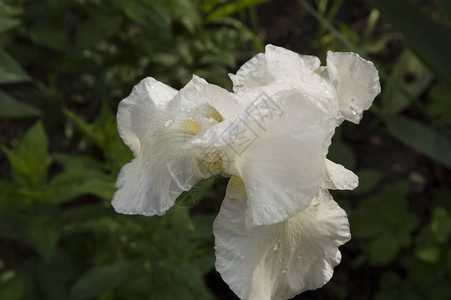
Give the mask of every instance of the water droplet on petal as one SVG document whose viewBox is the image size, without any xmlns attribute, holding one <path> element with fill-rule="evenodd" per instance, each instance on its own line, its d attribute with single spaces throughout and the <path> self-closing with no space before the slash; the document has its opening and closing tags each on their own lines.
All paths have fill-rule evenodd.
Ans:
<svg viewBox="0 0 451 300">
<path fill-rule="evenodd" d="M 165 127 L 169 127 L 173 125 L 174 121 L 175 120 L 169 120 L 165 123 Z"/>
<path fill-rule="evenodd" d="M 281 271 L 283 272 L 282 273 L 284 274 L 288 271 L 285 269 Z"/>
</svg>

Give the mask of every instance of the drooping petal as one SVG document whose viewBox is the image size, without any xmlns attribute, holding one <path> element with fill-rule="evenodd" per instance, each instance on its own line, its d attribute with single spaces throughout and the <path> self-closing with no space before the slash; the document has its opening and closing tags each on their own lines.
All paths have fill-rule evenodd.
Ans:
<svg viewBox="0 0 451 300">
<path fill-rule="evenodd" d="M 333 117 L 324 114 L 322 110 L 302 97 L 295 88 L 280 93 L 272 98 L 266 97 L 259 99 L 251 106 L 237 114 L 234 118 L 226 120 L 193 137 L 185 146 L 199 147 L 203 149 L 213 149 L 222 156 L 224 171 L 230 175 L 237 175 L 244 180 L 249 201 L 249 205 L 245 215 L 245 223 L 248 227 L 278 223 L 285 220 L 306 208 L 317 193 L 324 179 L 325 165 L 325 155 L 336 124 Z M 277 97 L 284 98 L 280 102 Z"/>
<path fill-rule="evenodd" d="M 358 185 L 359 181 L 358 177 L 351 171 L 339 164 L 337 164 L 327 159 L 326 160 L 326 174 L 325 181 L 323 187 L 328 189 L 343 190 L 351 190 L 355 189 Z"/>
<path fill-rule="evenodd" d="M 162 90 L 163 100 L 154 98 L 161 94 L 155 90 L 161 88 L 163 84 L 147 79 L 139 84 L 133 91 L 131 95 L 121 102 L 118 115 L 118 127 L 122 129 L 122 138 L 133 150 L 135 157 L 133 161 L 123 167 L 120 173 L 116 184 L 117 190 L 111 203 L 117 212 L 128 214 L 161 215 L 174 204 L 175 199 L 184 191 L 188 190 L 204 176 L 199 172 L 197 156 L 192 150 L 182 150 L 181 146 L 193 136 L 202 130 L 201 126 L 211 126 L 218 121 L 207 122 L 205 117 L 211 108 L 208 104 L 206 99 L 199 94 L 194 83 L 190 82 L 176 94 L 170 89 Z M 166 100 L 172 96 L 171 101 Z"/>
<path fill-rule="evenodd" d="M 277 224 L 254 227 L 248 232 L 244 223 L 244 213 L 247 208 L 247 202 L 245 197 L 241 197 L 240 189 L 236 190 L 231 180 L 219 214 L 214 223 L 213 230 L 215 237 L 216 261 L 216 268 L 224 280 L 241 299 L 261 300 L 280 299 L 288 299 L 304 291 L 319 288 L 329 281 L 333 273 L 333 268 L 341 261 L 341 255 L 338 248 L 350 239 L 349 225 L 346 214 L 331 197 L 327 190 L 321 190 L 318 195 L 305 210 L 286 221 Z"/>
<path fill-rule="evenodd" d="M 325 138 L 325 134 L 320 126 L 307 126 L 301 129 L 287 128 L 292 130 L 288 135 L 283 132 L 275 132 L 260 141 L 258 141 L 237 159 L 236 165 L 246 185 L 247 194 L 250 200 L 246 217 L 246 223 L 248 227 L 276 223 L 286 220 L 307 207 L 319 190 L 324 173 L 324 159 L 322 152 Z"/>
<path fill-rule="evenodd" d="M 357 54 L 349 52 L 345 53 L 328 51 L 327 56 L 327 71 L 329 78 L 336 89 L 339 102 L 340 111 L 346 119 L 354 123 L 358 124 L 362 116 L 362 112 L 370 107 L 374 98 L 381 92 L 378 73 L 372 62 L 366 60 L 362 58 Z"/>
</svg>

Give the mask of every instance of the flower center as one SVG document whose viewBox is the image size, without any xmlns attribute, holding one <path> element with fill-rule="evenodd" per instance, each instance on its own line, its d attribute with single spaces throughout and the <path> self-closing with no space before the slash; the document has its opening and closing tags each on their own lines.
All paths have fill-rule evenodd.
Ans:
<svg viewBox="0 0 451 300">
<path fill-rule="evenodd" d="M 201 155 L 201 157 L 197 159 L 198 163 L 198 167 L 200 172 L 205 178 L 216 175 L 222 172 L 224 168 L 224 163 L 223 159 L 218 151 L 214 149 L 211 151 L 204 151 Z M 196 121 L 190 120 L 185 120 L 183 125 L 185 133 L 190 137 L 186 140 L 200 133 L 202 130 L 201 126 Z M 204 113 L 204 119 L 214 119 L 219 123 L 224 120 L 217 110 L 210 106 Z"/>
</svg>

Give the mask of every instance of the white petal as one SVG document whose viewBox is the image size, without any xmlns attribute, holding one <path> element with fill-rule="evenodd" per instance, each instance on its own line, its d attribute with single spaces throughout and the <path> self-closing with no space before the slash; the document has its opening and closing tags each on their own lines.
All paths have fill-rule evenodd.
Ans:
<svg viewBox="0 0 451 300">
<path fill-rule="evenodd" d="M 324 184 L 324 188 L 330 189 L 341 190 L 353 190 L 358 186 L 359 182 L 358 176 L 351 171 L 339 164 L 337 164 L 327 159 L 326 160 L 326 176 Z"/>
<path fill-rule="evenodd" d="M 233 84 L 233 91 L 237 92 L 247 87 L 254 87 L 266 84 L 265 73 L 265 56 L 263 53 L 259 53 L 252 58 L 240 67 L 236 74 L 229 74 Z"/>
<path fill-rule="evenodd" d="M 194 81 L 198 90 L 204 97 L 208 99 L 208 103 L 217 110 L 220 115 L 225 119 L 231 118 L 246 107 L 246 103 L 240 102 L 236 95 L 231 93 L 224 89 L 216 85 L 210 84 L 203 80 L 196 79 Z"/>
<path fill-rule="evenodd" d="M 208 104 L 206 99 L 199 94 L 194 83 L 190 82 L 168 102 L 159 102 L 153 101 L 153 91 L 148 92 L 149 85 L 146 80 L 138 85 L 127 99 L 123 101 L 121 116 L 118 120 L 118 127 L 123 128 L 122 123 L 125 119 L 129 126 L 122 136 L 127 143 L 134 149 L 135 159 L 123 167 L 120 173 L 116 184 L 117 190 L 111 203 L 117 212 L 128 214 L 161 215 L 174 204 L 175 199 L 184 191 L 188 190 L 203 177 L 198 168 L 197 154 L 193 153 L 194 149 L 182 149 L 182 145 L 193 136 L 202 130 L 199 124 L 208 124 L 208 122 L 202 122 L 207 111 L 211 108 Z M 122 111 L 127 110 L 128 116 Z M 134 135 L 128 135 L 131 131 Z"/>
<path fill-rule="evenodd" d="M 285 81 L 297 82 L 301 83 L 306 72 L 310 73 L 321 65 L 318 58 L 314 56 L 300 55 L 284 48 L 268 44 L 265 48 L 265 54 L 258 54 L 242 66 L 238 71 L 236 75 L 229 75 L 233 83 L 233 88 L 235 92 L 241 91 L 247 88 L 254 88 L 267 85 L 273 83 L 282 83 Z"/>
<path fill-rule="evenodd" d="M 305 55 L 301 55 L 295 52 L 289 50 L 282 47 L 278 47 L 273 45 L 267 45 L 265 48 L 266 62 L 266 66 L 271 77 L 275 79 L 284 78 L 292 78 L 293 76 L 302 80 L 302 74 L 300 77 L 300 72 L 303 68 L 305 70 L 313 71 L 320 67 L 320 61 L 317 57 L 313 56 Z"/>
<path fill-rule="evenodd" d="M 284 99 L 279 101 L 266 98 L 238 114 L 235 118 L 227 120 L 195 136 L 187 144 L 205 149 L 213 148 L 221 155 L 224 162 L 224 171 L 230 175 L 236 175 L 243 178 L 250 201 L 249 207 L 246 213 L 246 226 L 250 227 L 266 224 L 272 224 L 283 221 L 306 208 L 317 193 L 324 179 L 325 165 L 325 155 L 336 124 L 334 118 L 330 117 L 317 107 L 304 98 L 296 90 L 292 89 L 279 94 Z"/>
<path fill-rule="evenodd" d="M 286 220 L 307 207 L 317 193 L 324 177 L 324 157 L 322 153 L 324 146 L 325 134 L 322 128 L 318 126 L 307 126 L 301 129 L 285 127 L 289 132 L 276 132 L 255 143 L 237 161 L 237 168 L 246 185 L 247 194 L 250 200 L 248 210 L 246 214 L 246 225 L 250 227 L 267 224 L 273 224 Z"/>
<path fill-rule="evenodd" d="M 119 103 L 117 115 L 118 129 L 120 135 L 126 144 L 128 145 L 135 155 L 140 151 L 140 139 L 139 135 L 142 134 L 141 124 L 136 124 L 137 119 L 141 122 L 148 118 L 145 116 L 152 114 L 159 106 L 167 104 L 176 94 L 178 91 L 150 77 L 144 79 L 134 87 L 132 93 L 126 98 Z"/>
<path fill-rule="evenodd" d="M 229 197 L 232 193 L 228 187 L 228 192 L 213 226 L 213 230 L 215 237 L 216 261 L 216 268 L 224 280 L 241 299 L 264 300 L 290 298 L 304 291 L 319 288 L 329 281 L 333 274 L 333 267 L 340 262 L 341 256 L 338 247 L 350 239 L 349 225 L 346 214 L 332 198 L 326 190 L 320 192 L 306 209 L 287 221 L 272 225 L 255 227 L 250 231 L 245 230 L 243 211 L 247 208 L 246 199 L 238 197 Z"/>
<path fill-rule="evenodd" d="M 336 89 L 339 101 L 340 111 L 347 120 L 357 124 L 361 119 L 363 110 L 367 110 L 371 105 L 374 99 L 381 92 L 378 73 L 372 62 L 366 60 L 354 53 L 347 53 L 333 52 L 329 51 L 327 55 L 327 68 L 329 77 Z"/>
<path fill-rule="evenodd" d="M 126 214 L 140 214 L 148 216 L 155 215 L 163 215 L 174 203 L 177 198 L 182 192 L 187 190 L 202 178 L 198 172 L 194 173 L 191 169 L 189 171 L 183 170 L 184 166 L 178 165 L 179 174 L 172 175 L 167 164 L 172 161 L 185 161 L 182 159 L 189 159 L 189 157 L 174 158 L 174 153 L 170 152 L 166 155 L 160 154 L 154 156 L 151 164 L 143 155 L 137 157 L 121 169 L 116 184 L 117 190 L 113 197 L 112 204 L 116 212 Z M 179 182 L 183 182 L 184 186 L 180 186 Z"/>
</svg>

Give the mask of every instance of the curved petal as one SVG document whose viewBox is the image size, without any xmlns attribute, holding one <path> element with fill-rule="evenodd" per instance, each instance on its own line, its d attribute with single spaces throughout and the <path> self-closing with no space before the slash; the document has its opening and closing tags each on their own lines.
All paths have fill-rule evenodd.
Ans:
<svg viewBox="0 0 451 300">
<path fill-rule="evenodd" d="M 324 160 L 323 150 L 325 142 L 325 134 L 321 126 L 306 126 L 302 128 L 292 128 L 284 127 L 290 132 L 275 132 L 252 145 L 236 162 L 236 168 L 245 182 L 249 205 L 246 214 L 246 225 L 250 227 L 277 223 L 286 220 L 307 207 L 317 193 L 324 178 Z"/>
<path fill-rule="evenodd" d="M 233 91 L 237 92 L 244 89 L 248 87 L 256 87 L 265 84 L 267 80 L 265 78 L 265 69 L 266 65 L 265 56 L 263 53 L 259 53 L 252 58 L 240 67 L 236 74 L 228 74 L 233 84 Z"/>
<path fill-rule="evenodd" d="M 199 80 L 196 78 L 194 82 L 199 92 L 206 98 L 207 98 L 210 105 L 217 110 L 218 113 L 225 119 L 229 119 L 236 115 L 240 111 L 246 107 L 246 103 L 244 103 L 238 99 L 237 95 L 233 94 L 222 88 L 218 86 L 208 83 L 204 80 Z"/>
<path fill-rule="evenodd" d="M 359 180 L 358 176 L 351 171 L 339 164 L 337 164 L 327 159 L 326 160 L 326 176 L 325 181 L 323 185 L 324 188 L 338 190 L 352 190 L 356 188 L 359 184 Z"/>
<path fill-rule="evenodd" d="M 318 57 L 306 55 L 301 55 L 284 48 L 268 44 L 265 48 L 265 54 L 258 54 L 242 66 L 235 75 L 230 74 L 233 84 L 233 91 L 238 92 L 249 88 L 253 88 L 267 85 L 271 83 L 284 83 L 284 81 L 297 82 L 302 82 L 306 72 L 310 73 L 321 65 Z"/>
<path fill-rule="evenodd" d="M 267 45 L 265 48 L 266 61 L 267 71 L 271 77 L 275 79 L 284 78 L 294 78 L 302 80 L 302 75 L 300 71 L 305 70 L 313 71 L 320 67 L 321 62 L 317 57 L 308 55 L 301 55 L 297 53 L 282 47 L 278 47 L 273 45 Z"/>
<path fill-rule="evenodd" d="M 146 120 L 146 116 L 151 114 L 155 111 L 161 109 L 158 107 L 167 104 L 177 93 L 178 91 L 150 77 L 144 79 L 134 87 L 130 95 L 119 103 L 117 115 L 118 131 L 121 137 L 127 145 L 128 145 L 135 155 L 140 151 L 140 145 L 139 137 L 142 132 L 141 124 L 136 124 L 135 120 L 138 119 L 140 122 Z"/>
<path fill-rule="evenodd" d="M 283 100 L 278 101 L 268 97 L 260 99 L 233 118 L 222 122 L 218 125 L 196 135 L 184 147 L 197 147 L 201 149 L 212 149 L 222 157 L 224 173 L 231 175 L 237 175 L 244 180 L 249 201 L 249 206 L 245 214 L 245 222 L 248 227 L 278 223 L 285 220 L 306 208 L 317 193 L 324 179 L 325 165 L 325 155 L 336 124 L 335 119 L 324 114 L 321 109 L 312 104 L 294 89 L 278 93 Z M 198 150 L 200 154 L 206 150 Z"/>
<path fill-rule="evenodd" d="M 193 149 L 182 149 L 183 144 L 202 130 L 201 126 L 205 127 L 212 126 L 216 122 L 205 122 L 205 116 L 211 108 L 204 97 L 198 93 L 195 84 L 191 81 L 173 97 L 169 102 L 153 101 L 154 90 L 147 80 L 139 84 L 128 98 L 123 101 L 120 115 L 125 118 L 118 118 L 118 127 L 123 128 L 122 123 L 126 119 L 127 129 L 122 131 L 122 138 L 133 148 L 135 159 L 123 167 L 120 173 L 116 184 L 117 190 L 111 203 L 117 212 L 128 214 L 161 215 L 174 204 L 175 199 L 184 191 L 188 190 L 203 177 L 198 168 L 198 161 Z M 164 95 L 169 96 L 168 90 Z M 128 116 L 123 110 L 128 111 Z"/>
<path fill-rule="evenodd" d="M 233 195 L 229 184 L 228 190 L 222 205 L 220 212 L 213 225 L 213 230 L 215 237 L 216 261 L 216 268 L 224 280 L 241 299 L 253 299 L 257 300 L 284 299 L 290 298 L 304 291 L 319 288 L 329 281 L 333 273 L 333 267 L 340 263 L 341 255 L 337 248 L 347 242 L 350 238 L 349 226 L 346 214 L 331 197 L 327 190 L 322 190 L 307 208 L 287 221 L 272 225 L 255 227 L 249 231 L 245 231 L 244 216 L 247 207 L 246 198 Z"/>
<path fill-rule="evenodd" d="M 202 178 L 201 174 L 195 168 L 189 167 L 196 163 L 194 160 L 189 164 L 188 170 L 183 169 L 188 167 L 180 163 L 190 159 L 189 155 L 185 155 L 174 158 L 175 152 L 171 151 L 166 153 L 153 154 L 152 161 L 147 161 L 145 155 L 140 155 L 121 169 L 116 184 L 117 191 L 115 193 L 111 204 L 118 213 L 129 214 L 140 214 L 148 216 L 155 215 L 162 215 L 172 206 L 179 195 L 184 191 L 186 191 Z M 178 160 L 178 174 L 172 174 L 167 164 Z M 183 187 L 178 183 L 183 181 Z"/>
<path fill-rule="evenodd" d="M 381 92 L 378 73 L 372 62 L 366 60 L 362 58 L 357 54 L 348 52 L 348 53 L 335 52 L 329 51 L 327 54 L 327 71 L 329 78 L 336 89 L 339 101 L 340 111 L 346 119 L 354 123 L 358 124 L 362 116 L 362 112 L 370 107 L 374 99 Z"/>
</svg>

